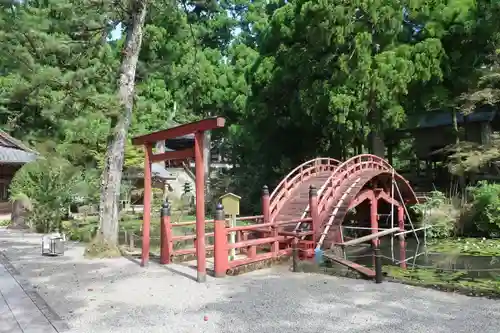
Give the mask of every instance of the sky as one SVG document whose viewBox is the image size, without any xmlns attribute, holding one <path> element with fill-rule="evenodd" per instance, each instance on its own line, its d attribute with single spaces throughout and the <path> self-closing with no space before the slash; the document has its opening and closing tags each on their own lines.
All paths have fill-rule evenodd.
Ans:
<svg viewBox="0 0 500 333">
<path fill-rule="evenodd" d="M 121 38 L 122 32 L 122 25 L 120 22 L 111 33 L 111 35 L 109 39 L 111 41 L 117 40 Z"/>
</svg>

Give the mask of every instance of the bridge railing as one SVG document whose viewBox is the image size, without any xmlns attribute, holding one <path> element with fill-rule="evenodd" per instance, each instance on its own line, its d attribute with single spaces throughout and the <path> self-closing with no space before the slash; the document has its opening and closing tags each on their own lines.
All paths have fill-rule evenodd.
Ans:
<svg viewBox="0 0 500 333">
<path fill-rule="evenodd" d="M 197 238 L 194 227 L 189 234 L 179 235 L 176 230 L 196 225 L 196 221 L 185 221 L 187 222 L 172 223 L 162 226 L 164 234 L 160 236 L 160 238 L 165 237 L 166 241 L 169 245 L 169 255 L 168 253 L 169 261 L 176 257 L 187 256 L 196 254 L 197 243 L 196 238 Z M 207 241 L 206 243 L 205 250 L 209 252 L 214 250 L 214 219 L 205 220 L 205 237 Z M 263 215 L 255 215 L 257 216 L 236 217 L 237 222 L 253 223 L 257 225 L 263 221 Z M 237 239 L 244 239 L 243 231 L 236 234 Z"/>
<path fill-rule="evenodd" d="M 313 218 L 296 219 L 284 221 L 276 221 L 272 223 L 263 223 L 263 215 L 258 216 L 242 217 L 237 220 L 254 222 L 253 224 L 232 226 L 229 225 L 229 220 L 224 218 L 220 220 L 205 220 L 206 230 L 205 236 L 207 241 L 205 248 L 208 257 L 214 257 L 218 271 L 223 270 L 225 276 L 226 270 L 231 270 L 243 265 L 274 258 L 287 254 L 292 250 L 288 247 L 280 249 L 280 244 L 292 241 L 293 236 L 279 232 L 278 228 L 289 225 L 294 225 L 299 222 L 312 224 Z M 194 221 L 171 224 L 168 212 L 161 217 L 160 234 L 160 264 L 168 264 L 176 260 L 181 261 L 192 260 L 197 253 L 197 237 L 194 229 L 191 234 L 176 235 L 175 229 L 193 225 Z M 227 237 L 231 233 L 235 233 L 235 243 L 230 243 Z M 236 250 L 236 256 L 230 260 L 229 255 L 230 250 Z M 179 249 L 176 244 L 190 242 L 190 244 Z M 221 256 L 226 258 L 221 263 Z"/>
<path fill-rule="evenodd" d="M 245 226 L 229 227 L 225 225 L 215 229 L 216 236 L 215 241 L 215 250 L 214 257 L 217 265 L 217 258 L 222 258 L 222 267 L 216 267 L 215 271 L 225 272 L 225 271 L 256 262 L 279 257 L 289 253 L 291 249 L 289 248 L 280 249 L 280 244 L 292 241 L 293 237 L 284 233 L 279 232 L 277 228 L 295 224 L 299 222 L 308 223 L 312 223 L 312 218 L 305 218 L 303 219 L 297 219 Z M 264 237 L 255 238 L 255 239 L 241 238 L 234 243 L 228 243 L 227 236 L 230 232 L 244 232 L 247 236 L 256 232 Z M 232 249 L 238 250 L 242 256 L 227 260 L 223 259 L 228 257 L 228 252 Z"/>
<path fill-rule="evenodd" d="M 279 221 L 269 219 L 269 193 L 264 186 L 262 198 L 263 215 L 240 217 L 235 220 L 248 223 L 244 225 L 229 226 L 229 220 L 225 218 L 222 206 L 217 206 L 215 219 L 204 220 L 206 242 L 205 249 L 208 257 L 213 256 L 217 267 L 216 274 L 221 274 L 241 266 L 268 259 L 278 258 L 283 255 L 290 253 L 292 240 L 297 237 L 297 232 L 287 232 L 280 230 L 287 226 L 294 226 L 298 223 L 304 225 L 306 230 L 297 231 L 301 236 L 314 235 L 315 227 L 318 223 L 317 204 L 317 191 L 310 191 L 311 217 Z M 176 223 L 171 223 L 169 206 L 167 202 L 162 208 L 160 230 L 160 264 L 170 264 L 176 257 L 178 261 L 185 261 L 193 259 L 198 253 L 196 232 L 193 227 L 190 234 L 178 235 L 175 228 L 184 228 L 196 225 L 196 221 L 192 221 Z M 228 234 L 236 235 L 232 243 L 228 241 Z M 189 246 L 179 247 L 175 244 L 190 242 Z M 229 259 L 229 252 L 235 256 Z"/>
<path fill-rule="evenodd" d="M 335 170 L 340 163 L 338 160 L 330 158 L 316 158 L 303 163 L 291 171 L 277 186 L 270 195 L 270 216 L 271 220 L 275 218 L 278 212 L 287 200 L 290 193 L 304 181 L 322 172 Z"/>
<path fill-rule="evenodd" d="M 374 169 L 392 171 L 392 166 L 387 161 L 375 155 L 367 154 L 362 154 L 351 158 L 338 166 L 332 173 L 326 182 L 326 185 L 321 193 L 319 193 L 318 204 L 319 215 L 322 216 L 327 208 L 329 202 L 334 199 L 337 194 L 336 191 L 342 182 L 349 178 L 354 174 L 368 169 Z"/>
<path fill-rule="evenodd" d="M 325 188 L 319 196 L 318 208 L 319 220 L 321 223 L 317 230 L 320 231 L 324 228 L 328 221 L 327 217 L 334 218 L 336 216 L 328 214 L 335 214 L 339 212 L 341 207 L 333 212 L 330 212 L 332 204 L 341 204 L 334 199 L 350 191 L 347 189 L 343 189 L 342 194 L 338 192 L 340 185 L 349 178 L 355 183 L 356 179 L 353 175 L 357 173 L 361 174 L 364 171 L 370 170 L 382 172 L 392 173 L 397 181 L 406 184 L 405 188 L 408 196 L 405 202 L 417 202 L 416 196 L 407 180 L 394 171 L 393 167 L 385 160 L 377 156 L 368 154 L 362 154 L 354 157 L 339 165 L 327 181 Z M 359 179 L 364 184 L 359 184 L 363 186 L 367 179 Z M 346 198 L 346 204 L 349 204 L 350 199 Z M 358 193 L 352 193 L 353 196 Z"/>
</svg>

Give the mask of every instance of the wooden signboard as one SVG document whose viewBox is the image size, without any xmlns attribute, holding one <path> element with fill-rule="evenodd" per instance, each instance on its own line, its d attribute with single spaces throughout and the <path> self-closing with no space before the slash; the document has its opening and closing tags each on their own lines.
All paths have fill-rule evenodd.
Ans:
<svg viewBox="0 0 500 333">
<path fill-rule="evenodd" d="M 220 201 L 224 208 L 225 214 L 230 216 L 230 227 L 236 227 L 236 216 L 240 214 L 240 208 L 239 206 L 241 197 L 233 193 L 227 193 L 220 197 Z M 232 231 L 229 235 L 229 242 L 233 245 L 236 241 L 236 233 Z M 230 249 L 230 260 L 234 260 L 235 256 L 235 249 Z"/>
</svg>

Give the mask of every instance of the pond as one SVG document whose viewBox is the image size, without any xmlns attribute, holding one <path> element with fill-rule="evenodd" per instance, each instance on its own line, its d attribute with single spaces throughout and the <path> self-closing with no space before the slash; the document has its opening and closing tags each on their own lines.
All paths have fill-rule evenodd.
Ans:
<svg viewBox="0 0 500 333">
<path fill-rule="evenodd" d="M 409 238 L 407 241 L 406 252 L 407 268 L 422 268 L 442 270 L 444 272 L 465 272 L 468 277 L 473 278 L 482 278 L 487 279 L 500 280 L 500 257 L 496 256 L 476 256 L 460 254 L 444 253 L 433 252 L 427 251 L 422 241 L 418 244 L 416 240 Z M 381 240 L 381 247 L 382 261 L 383 265 L 390 265 L 399 266 L 400 254 L 399 242 L 396 239 L 392 250 L 389 238 L 385 238 Z M 349 249 L 347 253 L 347 259 L 369 267 L 373 267 L 373 260 L 370 247 L 365 245 Z"/>
</svg>

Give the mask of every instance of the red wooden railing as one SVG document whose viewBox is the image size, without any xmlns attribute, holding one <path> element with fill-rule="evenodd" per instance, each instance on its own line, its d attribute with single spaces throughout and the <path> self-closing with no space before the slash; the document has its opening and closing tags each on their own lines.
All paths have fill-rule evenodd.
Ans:
<svg viewBox="0 0 500 333">
<path fill-rule="evenodd" d="M 349 206 L 351 200 L 355 198 L 361 188 L 370 180 L 382 173 L 387 173 L 394 174 L 395 179 L 405 184 L 404 188 L 409 202 L 416 202 L 416 197 L 412 189 L 407 180 L 394 171 L 391 165 L 378 156 L 367 154 L 356 156 L 341 164 L 332 174 L 325 185 L 325 189 L 319 196 L 318 211 L 320 224 L 315 230 L 321 231 L 332 226 L 336 227 L 346 213 L 340 208 Z M 338 199 L 345 197 L 344 193 L 349 193 L 343 202 Z M 347 185 L 351 187 L 355 186 L 355 190 L 350 193 L 351 189 Z M 318 238 L 321 244 L 324 236 Z M 338 209 L 332 210 L 334 204 Z M 342 184 L 346 185 L 340 190 Z"/>
<path fill-rule="evenodd" d="M 343 182 L 350 178 L 354 180 L 353 175 L 368 171 L 377 171 L 389 173 L 393 173 L 393 167 L 385 160 L 375 155 L 367 154 L 362 154 L 352 158 L 339 165 L 326 182 L 326 185 L 321 193 L 319 193 L 318 204 L 318 209 L 320 216 L 320 220 L 323 221 L 325 213 L 330 209 L 330 205 L 339 194 L 335 192 Z M 398 173 L 394 172 L 394 177 L 399 181 L 403 182 L 408 185 L 404 188 L 412 192 L 412 196 L 416 199 L 416 197 L 407 181 L 401 176 Z"/>
<path fill-rule="evenodd" d="M 289 243 L 298 236 L 314 235 L 314 226 L 317 225 L 318 214 L 314 213 L 311 217 L 301 218 L 283 221 L 269 220 L 269 193 L 266 186 L 263 190 L 262 201 L 264 215 L 236 218 L 240 221 L 253 221 L 255 224 L 228 227 L 228 222 L 224 216 L 223 208 L 220 204 L 216 211 L 215 220 L 206 220 L 205 224 L 214 224 L 214 231 L 205 233 L 205 237 L 214 237 L 214 245 L 205 246 L 205 250 L 214 250 L 215 276 L 225 275 L 227 270 L 255 262 L 279 257 L 292 251 L 288 246 L 280 249 L 280 243 Z M 170 210 L 167 204 L 162 210 L 161 222 L 160 251 L 160 263 L 169 264 L 174 256 L 193 254 L 197 253 L 196 234 L 174 236 L 173 228 L 194 225 L 195 221 L 184 222 L 172 224 L 170 220 Z M 297 224 L 298 223 L 311 224 L 310 231 L 304 232 L 284 232 L 279 230 L 284 226 Z M 193 240 L 193 247 L 174 250 L 174 242 Z M 315 191 L 310 193 L 311 212 L 317 212 L 317 195 Z M 229 253 L 231 249 L 236 249 L 240 255 L 235 260 L 228 260 Z M 229 244 L 227 235 L 232 232 L 236 233 L 236 242 Z M 261 237 L 252 240 L 248 237 L 252 233 Z M 257 251 L 258 247 L 267 247 L 261 252 Z M 311 243 L 313 241 L 302 241 Z"/>
<path fill-rule="evenodd" d="M 170 236 L 168 238 L 167 242 L 172 243 L 170 252 L 169 257 L 178 256 L 192 254 L 196 254 L 196 237 L 197 237 L 195 233 L 187 235 L 180 235 L 174 236 L 174 229 L 176 228 L 195 225 L 197 221 L 185 221 L 187 222 L 171 223 L 170 226 L 171 230 L 169 232 Z M 237 221 L 252 221 L 256 223 L 262 221 L 263 217 L 262 215 L 253 216 L 241 217 L 236 218 Z M 175 249 L 175 243 L 188 240 L 193 240 L 193 246 L 180 249 Z M 214 232 L 206 232 L 205 235 L 206 238 L 210 237 L 214 237 Z M 241 232 L 236 235 L 236 239 L 243 239 L 244 237 L 243 233 Z M 214 249 L 214 245 L 207 245 L 205 250 L 210 251 Z M 214 219 L 204 221 L 205 225 L 210 224 L 214 224 Z"/>
<path fill-rule="evenodd" d="M 354 175 L 353 174 L 367 170 L 383 170 L 392 171 L 392 166 L 378 156 L 367 154 L 362 154 L 351 158 L 338 166 L 334 172 L 330 176 L 323 187 L 323 191 L 319 193 L 318 204 L 318 210 L 321 217 L 323 217 L 325 211 L 329 208 L 328 205 L 337 195 L 336 191 L 342 182 Z"/>
<path fill-rule="evenodd" d="M 327 171 L 334 171 L 340 163 L 338 160 L 330 158 L 316 158 L 303 163 L 294 169 L 279 183 L 270 196 L 270 216 L 271 220 L 275 219 L 279 211 L 288 199 L 290 194 L 303 182 L 315 176 L 319 173 Z"/>
</svg>

